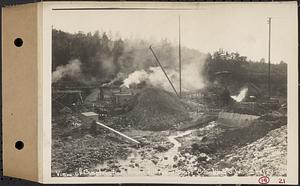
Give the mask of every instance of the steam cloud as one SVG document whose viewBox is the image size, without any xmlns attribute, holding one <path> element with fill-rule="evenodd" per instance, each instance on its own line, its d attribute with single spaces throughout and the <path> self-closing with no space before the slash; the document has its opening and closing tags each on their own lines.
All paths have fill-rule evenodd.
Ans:
<svg viewBox="0 0 300 186">
<path fill-rule="evenodd" d="M 123 85 L 121 86 L 126 86 L 128 89 L 131 84 L 139 84 L 144 81 L 145 81 L 149 78 L 149 74 L 144 70 L 139 70 L 141 71 L 136 71 L 130 74 L 129 74 L 128 78 L 123 81 Z"/>
<path fill-rule="evenodd" d="M 132 48 L 136 50 L 133 52 L 126 52 L 127 54 L 131 54 L 130 59 L 131 64 L 129 69 L 124 64 L 128 63 L 123 63 L 121 59 L 120 64 L 122 64 L 121 71 L 125 73 L 123 73 L 123 86 L 129 87 L 132 84 L 138 84 L 142 82 L 153 86 L 162 88 L 168 91 L 173 92 L 173 90 L 160 67 L 156 63 L 154 57 L 149 49 L 149 43 L 145 42 L 131 42 L 127 44 L 130 46 L 128 50 Z M 182 91 L 188 91 L 199 90 L 205 86 L 204 79 L 202 75 L 203 63 L 204 65 L 207 55 L 200 52 L 199 51 L 184 47 L 182 47 Z M 160 43 L 152 45 L 154 50 L 176 90 L 179 91 L 178 47 L 166 41 L 161 41 Z M 124 56 L 120 59 L 124 58 L 128 58 Z"/>
<path fill-rule="evenodd" d="M 146 82 L 156 87 L 160 87 L 168 91 L 173 91 L 171 86 L 169 83 L 160 67 L 150 67 L 147 71 L 143 70 L 136 71 L 128 75 L 128 79 L 127 77 L 123 82 L 124 82 L 122 86 L 124 86 L 128 87 L 133 84 L 138 84 L 142 82 Z M 201 74 L 201 68 L 200 64 L 192 63 L 183 67 L 182 72 L 182 87 L 183 91 L 191 91 L 203 88 L 204 86 L 203 80 Z M 179 90 L 179 72 L 173 69 L 167 68 L 169 69 L 165 69 L 168 76 L 176 89 Z"/>
<path fill-rule="evenodd" d="M 248 90 L 248 88 L 246 87 L 244 88 L 242 88 L 238 95 L 231 96 L 231 98 L 238 102 L 240 102 L 246 97 Z"/>
<path fill-rule="evenodd" d="M 81 64 L 80 60 L 76 59 L 74 60 L 70 60 L 68 64 L 60 66 L 59 65 L 53 73 L 52 71 L 52 83 L 54 83 L 63 78 L 64 77 L 69 77 L 74 78 L 80 76 L 81 70 Z"/>
<path fill-rule="evenodd" d="M 142 82 L 145 82 L 150 85 L 162 88 L 172 92 L 172 88 L 161 69 L 157 65 L 149 47 L 151 45 L 171 80 L 177 90 L 179 90 L 178 49 L 178 46 L 166 40 L 156 41 L 148 41 L 137 39 L 127 39 L 120 41 L 107 40 L 108 44 L 102 44 L 101 47 L 95 44 L 95 52 L 91 52 L 91 55 L 81 56 L 82 62 L 77 59 L 70 61 L 69 64 L 57 66 L 52 74 L 52 83 L 56 82 L 65 77 L 69 77 L 73 81 L 88 84 L 103 83 L 109 81 L 105 85 L 109 86 L 113 84 L 118 84 L 123 81 L 123 85 L 128 87 L 132 84 L 138 84 Z M 200 89 L 204 87 L 204 82 L 202 76 L 202 66 L 206 59 L 207 55 L 191 48 L 182 47 L 182 90 L 185 91 Z M 85 51 L 83 54 L 87 53 L 89 54 L 86 48 L 78 47 Z M 55 63 L 59 64 L 60 60 Z"/>
</svg>

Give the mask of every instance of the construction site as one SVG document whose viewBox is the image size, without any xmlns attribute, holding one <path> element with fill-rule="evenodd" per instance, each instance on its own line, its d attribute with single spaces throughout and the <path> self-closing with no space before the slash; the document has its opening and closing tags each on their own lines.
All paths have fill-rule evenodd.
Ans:
<svg viewBox="0 0 300 186">
<path fill-rule="evenodd" d="M 283 158 L 286 152 L 286 100 L 272 97 L 268 98 L 260 94 L 258 88 L 251 84 L 246 84 L 237 95 L 231 95 L 225 84 L 220 83 L 213 88 L 190 92 L 170 92 L 144 83 L 127 87 L 110 84 L 100 84 L 83 87 L 77 86 L 72 86 L 67 82 L 60 82 L 53 86 L 52 96 L 53 120 L 52 118 L 53 152 L 52 157 L 53 161 L 52 176 L 139 176 L 160 175 L 183 176 L 242 175 L 260 175 L 262 170 L 278 170 L 274 175 L 285 175 L 284 167 L 286 163 Z M 257 140 L 266 141 L 270 147 L 260 144 L 261 147 L 254 146 L 253 151 L 263 153 L 262 150 L 273 155 L 271 147 L 285 141 L 285 146 L 279 151 L 281 155 L 276 158 L 281 164 L 268 162 L 261 164 L 263 168 L 258 171 L 252 170 L 253 166 L 242 161 L 249 161 L 249 156 L 255 156 L 247 152 Z M 218 72 L 223 81 L 229 72 Z M 281 127 L 283 136 L 278 136 L 275 130 Z M 256 164 L 264 161 L 258 157 Z M 264 139 L 273 134 L 274 138 Z M 264 153 L 262 158 L 267 158 Z"/>
<path fill-rule="evenodd" d="M 232 82 L 234 70 L 225 69 L 212 72 L 213 82 L 203 87 L 191 90 L 185 89 L 185 82 L 181 80 L 188 75 L 181 72 L 184 64 L 181 60 L 181 45 L 179 39 L 179 60 L 175 78 L 161 60 L 154 47 L 150 45 L 147 50 L 152 57 L 152 62 L 163 78 L 159 79 L 168 89 L 153 83 L 149 78 L 138 78 L 128 83 L 130 79 L 139 74 L 147 74 L 147 70 L 132 73 L 118 80 L 100 81 L 84 84 L 77 83 L 63 78 L 52 83 L 52 177 L 95 176 L 202 176 L 286 176 L 287 130 L 287 97 L 272 94 L 270 79 L 271 74 L 269 65 L 267 88 L 248 81 L 238 86 Z"/>
</svg>

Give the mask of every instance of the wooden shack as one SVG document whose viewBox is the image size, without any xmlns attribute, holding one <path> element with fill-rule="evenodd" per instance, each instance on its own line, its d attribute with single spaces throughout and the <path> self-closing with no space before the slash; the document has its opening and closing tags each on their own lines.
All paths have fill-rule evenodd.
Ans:
<svg viewBox="0 0 300 186">
<path fill-rule="evenodd" d="M 85 112 L 80 114 L 80 119 L 85 123 L 87 123 L 98 122 L 99 118 L 99 115 L 93 112 Z"/>
</svg>

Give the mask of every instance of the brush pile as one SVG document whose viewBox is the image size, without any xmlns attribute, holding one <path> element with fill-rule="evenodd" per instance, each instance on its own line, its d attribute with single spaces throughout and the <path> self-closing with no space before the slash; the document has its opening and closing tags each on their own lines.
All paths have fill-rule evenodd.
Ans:
<svg viewBox="0 0 300 186">
<path fill-rule="evenodd" d="M 189 116 L 186 110 L 187 105 L 186 105 L 175 95 L 164 90 L 156 88 L 146 88 L 136 95 L 135 99 L 135 105 L 131 111 L 126 114 L 126 120 L 134 126 L 140 129 L 147 130 L 157 130 L 155 131 L 166 130 L 175 127 L 177 127 L 185 123 L 185 121 L 189 120 Z"/>
</svg>

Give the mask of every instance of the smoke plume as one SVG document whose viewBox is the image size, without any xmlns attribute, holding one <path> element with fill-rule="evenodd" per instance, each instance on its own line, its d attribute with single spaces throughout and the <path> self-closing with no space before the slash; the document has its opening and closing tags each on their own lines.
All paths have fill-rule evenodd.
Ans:
<svg viewBox="0 0 300 186">
<path fill-rule="evenodd" d="M 173 91 L 172 87 L 171 86 L 163 72 L 160 67 L 149 67 L 148 71 L 142 70 L 136 71 L 128 75 L 128 78 L 125 79 L 123 85 L 124 86 L 128 87 L 132 84 L 138 84 L 142 82 L 147 82 L 147 83 L 152 85 L 153 86 L 162 88 L 168 91 Z M 191 63 L 192 64 L 188 64 L 182 68 L 182 90 L 185 91 L 191 91 L 200 89 L 204 87 L 204 85 L 203 80 L 201 74 L 201 67 L 199 64 Z M 166 68 L 165 70 L 169 78 L 173 84 L 176 90 L 179 90 L 179 73 L 177 70 L 170 68 Z"/>
<path fill-rule="evenodd" d="M 238 102 L 240 102 L 246 97 L 248 90 L 248 88 L 246 87 L 244 88 L 242 88 L 239 93 L 238 95 L 231 96 L 231 98 Z"/>
<path fill-rule="evenodd" d="M 81 64 L 80 60 L 76 59 L 74 60 L 69 61 L 69 63 L 65 65 L 58 66 L 54 72 L 52 72 L 52 83 L 54 83 L 63 78 L 63 77 L 67 77 L 74 78 L 79 77 L 81 72 Z"/>
<path fill-rule="evenodd" d="M 141 71 L 136 71 L 130 74 L 129 75 L 127 79 L 125 79 L 122 86 L 126 86 L 128 89 L 131 84 L 138 84 L 142 82 L 147 80 L 149 78 L 149 74 L 145 71 L 143 70 L 139 70 Z"/>
<path fill-rule="evenodd" d="M 137 38 L 123 39 L 114 39 L 110 37 L 105 33 L 94 32 L 96 34 L 71 34 L 53 30 L 53 61 L 52 65 L 55 70 L 52 74 L 52 81 L 55 82 L 65 77 L 70 81 L 87 84 L 92 84 L 109 82 L 107 85 L 124 83 L 123 86 L 128 86 L 133 83 L 137 84 L 144 81 L 154 86 L 159 86 L 167 90 L 173 91 L 170 85 L 162 71 L 158 66 L 149 48 L 150 44 L 152 46 L 161 63 L 177 90 L 179 90 L 178 45 L 165 39 L 159 41 L 151 39 L 147 40 L 142 40 Z M 181 46 L 182 66 L 182 90 L 193 90 L 202 88 L 204 85 L 202 78 L 202 66 L 205 62 L 206 54 L 202 53 L 197 50 Z M 74 58 L 80 58 L 81 62 L 77 60 L 70 61 L 67 65 L 63 63 L 68 59 Z M 66 43 L 71 43 L 71 45 L 64 45 Z M 64 52 L 63 54 L 61 49 L 62 45 Z"/>
</svg>

